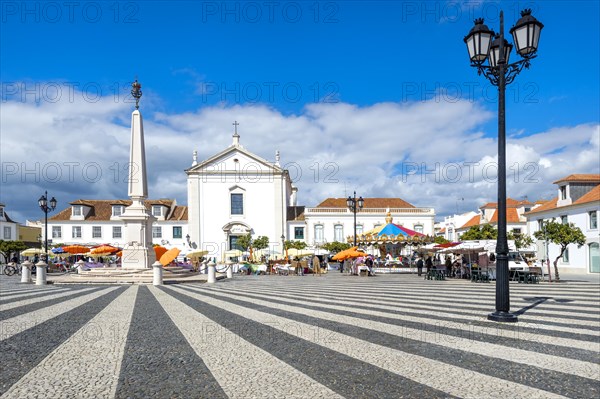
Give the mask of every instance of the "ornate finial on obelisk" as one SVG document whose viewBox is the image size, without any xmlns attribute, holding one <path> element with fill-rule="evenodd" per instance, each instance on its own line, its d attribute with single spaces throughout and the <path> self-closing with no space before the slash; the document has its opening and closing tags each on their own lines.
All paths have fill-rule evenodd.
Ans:
<svg viewBox="0 0 600 399">
<path fill-rule="evenodd" d="M 141 86 L 141 84 L 137 81 L 137 77 L 136 79 L 132 84 L 132 88 L 131 92 L 132 96 L 136 99 L 136 109 L 139 109 L 139 101 L 142 95 Z"/>
</svg>

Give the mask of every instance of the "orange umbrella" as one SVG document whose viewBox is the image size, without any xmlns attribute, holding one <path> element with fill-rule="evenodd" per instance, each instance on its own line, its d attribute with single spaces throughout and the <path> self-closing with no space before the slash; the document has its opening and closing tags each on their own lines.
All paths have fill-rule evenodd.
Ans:
<svg viewBox="0 0 600 399">
<path fill-rule="evenodd" d="M 91 250 L 90 253 L 93 254 L 103 254 L 107 253 L 108 254 L 119 251 L 119 248 L 114 247 L 110 245 L 102 245 Z"/>
<path fill-rule="evenodd" d="M 176 259 L 180 252 L 180 249 L 176 248 L 172 248 L 164 253 L 160 258 L 159 262 L 164 266 L 168 265 L 170 263 L 175 259 Z"/>
<path fill-rule="evenodd" d="M 360 257 L 365 256 L 367 256 L 367 254 L 361 251 L 357 251 L 357 247 L 352 247 L 352 248 L 342 251 L 335 255 L 332 259 L 335 260 L 343 260 L 347 259 Z"/>
<path fill-rule="evenodd" d="M 155 254 L 157 259 L 160 259 L 163 254 L 167 252 L 167 248 L 160 246 L 155 246 L 154 248 Z"/>
<path fill-rule="evenodd" d="M 63 251 L 72 254 L 84 254 L 89 252 L 90 251 L 88 247 L 83 246 L 79 245 L 68 245 L 70 246 L 66 246 L 62 247 Z"/>
</svg>

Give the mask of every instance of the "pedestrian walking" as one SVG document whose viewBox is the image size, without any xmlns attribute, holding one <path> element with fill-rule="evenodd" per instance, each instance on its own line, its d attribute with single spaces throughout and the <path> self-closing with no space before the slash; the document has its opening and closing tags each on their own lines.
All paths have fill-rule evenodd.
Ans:
<svg viewBox="0 0 600 399">
<path fill-rule="evenodd" d="M 427 273 L 429 274 L 433 266 L 433 264 L 431 256 L 428 256 L 425 262 L 426 268 Z"/>
<path fill-rule="evenodd" d="M 420 276 L 422 275 L 422 271 L 424 264 L 422 257 L 419 257 L 418 261 L 417 259 L 417 264 L 418 276 Z"/>
</svg>

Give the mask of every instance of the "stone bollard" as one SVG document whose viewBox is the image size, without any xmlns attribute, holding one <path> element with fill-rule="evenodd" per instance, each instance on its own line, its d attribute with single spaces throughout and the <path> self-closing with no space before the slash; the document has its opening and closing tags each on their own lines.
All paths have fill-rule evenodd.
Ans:
<svg viewBox="0 0 600 399">
<path fill-rule="evenodd" d="M 36 285 L 45 285 L 47 284 L 46 273 L 46 269 L 47 265 L 44 261 L 39 261 L 36 265 L 35 263 L 36 269 Z"/>
<path fill-rule="evenodd" d="M 226 261 L 227 269 L 227 277 L 228 279 L 232 279 L 233 277 L 233 262 L 229 260 Z"/>
<path fill-rule="evenodd" d="M 208 277 L 207 282 L 210 283 L 215 283 L 216 281 L 216 266 L 215 262 L 211 260 L 208 264 Z"/>
<path fill-rule="evenodd" d="M 153 270 L 153 285 L 155 286 L 159 285 L 163 285 L 163 265 L 158 261 L 157 261 L 152 264 Z"/>
<path fill-rule="evenodd" d="M 32 282 L 31 273 L 31 268 L 33 267 L 33 263 L 27 260 L 27 261 L 23 262 L 22 265 L 22 274 L 21 283 L 30 283 Z"/>
<path fill-rule="evenodd" d="M 81 258 L 80 260 L 76 262 L 77 268 L 77 274 L 82 274 L 84 270 L 85 264 L 85 263 Z"/>
</svg>

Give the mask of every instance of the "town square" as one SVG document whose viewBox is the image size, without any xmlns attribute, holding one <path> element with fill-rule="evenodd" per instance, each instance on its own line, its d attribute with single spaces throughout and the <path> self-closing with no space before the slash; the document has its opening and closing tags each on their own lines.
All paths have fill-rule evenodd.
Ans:
<svg viewBox="0 0 600 399">
<path fill-rule="evenodd" d="M 600 107 L 599 2 L 314 2 L 2 2 L 1 20 L 0 361 L 0 398 L 594 398 L 600 395 Z M 565 65 L 564 54 L 591 52 L 592 57 L 577 65 Z"/>
</svg>

